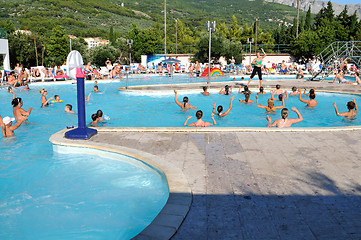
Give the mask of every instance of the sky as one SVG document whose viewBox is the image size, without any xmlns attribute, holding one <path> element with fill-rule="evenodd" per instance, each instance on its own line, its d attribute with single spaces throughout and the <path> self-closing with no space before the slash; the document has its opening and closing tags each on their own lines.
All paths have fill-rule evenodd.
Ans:
<svg viewBox="0 0 361 240">
<path fill-rule="evenodd" d="M 360 4 L 361 2 L 361 0 L 331 0 L 331 2 L 333 2 L 346 5 L 347 4 Z M 322 0 L 325 1 L 327 0 Z"/>
</svg>

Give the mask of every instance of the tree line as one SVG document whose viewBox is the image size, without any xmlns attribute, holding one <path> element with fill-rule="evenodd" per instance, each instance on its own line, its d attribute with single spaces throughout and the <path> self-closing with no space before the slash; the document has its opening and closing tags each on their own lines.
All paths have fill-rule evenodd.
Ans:
<svg viewBox="0 0 361 240">
<path fill-rule="evenodd" d="M 237 18 L 233 16 L 229 25 L 224 22 L 217 21 L 217 29 L 212 35 L 212 62 L 217 62 L 221 56 L 228 60 L 234 57 L 237 64 L 242 61 L 244 52 L 243 45 L 248 43 L 246 39 L 257 38 L 257 44 L 266 44 L 269 48 L 266 52 L 272 52 L 272 46 L 276 44 L 291 44 L 291 53 L 298 61 L 303 62 L 313 57 L 334 41 L 340 41 L 361 40 L 361 23 L 357 17 L 356 12 L 352 15 L 348 15 L 346 7 L 339 15 L 335 15 L 332 5 L 329 1 L 327 6 L 321 10 L 313 18 L 309 9 L 305 16 L 301 16 L 297 38 L 297 26 L 295 18 L 293 26 L 288 27 L 283 24 L 278 28 L 272 31 L 262 29 L 262 24 L 255 22 L 249 25 L 245 23 L 239 26 Z M 111 26 L 108 33 L 109 45 L 88 49 L 87 44 L 81 37 L 72 41 L 72 50 L 78 50 L 82 55 L 85 62 L 90 61 L 97 65 L 103 65 L 108 58 L 113 62 L 118 62 L 124 64 L 129 64 L 129 53 L 132 52 L 132 62 L 140 62 L 142 55 L 152 55 L 156 53 L 158 48 L 164 44 L 164 26 L 160 21 L 147 28 L 140 29 L 136 24 L 132 24 L 131 29 L 125 33 L 115 32 Z M 18 63 L 27 67 L 39 65 L 49 66 L 60 65 L 65 61 L 70 49 L 69 37 L 64 29 L 58 25 L 49 32 L 44 28 L 40 28 L 30 34 L 23 34 L 15 31 L 14 24 L 8 19 L 7 21 L 0 21 L 0 27 L 5 28 L 8 33 L 11 67 Z M 195 50 L 193 61 L 208 62 L 208 33 L 203 26 L 194 26 L 179 19 L 167 24 L 167 45 L 193 45 Z M 127 44 L 127 39 L 133 39 L 131 50 Z M 178 53 L 189 53 L 185 48 L 179 48 Z"/>
</svg>

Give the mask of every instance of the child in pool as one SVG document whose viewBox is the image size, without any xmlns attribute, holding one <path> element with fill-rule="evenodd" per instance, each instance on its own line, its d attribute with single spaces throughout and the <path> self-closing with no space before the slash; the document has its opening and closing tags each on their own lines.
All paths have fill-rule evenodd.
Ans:
<svg viewBox="0 0 361 240">
<path fill-rule="evenodd" d="M 66 104 L 65 109 L 64 107 L 65 112 L 70 113 L 74 113 L 76 112 L 72 111 L 72 105 L 70 104 Z"/>
<path fill-rule="evenodd" d="M 335 109 L 336 115 L 339 116 L 343 116 L 347 117 L 352 118 L 356 116 L 358 112 L 358 108 L 355 100 L 354 98 L 353 101 L 349 101 L 347 104 L 347 107 L 349 111 L 347 112 L 340 113 L 337 108 L 336 103 L 333 104 Z"/>
<path fill-rule="evenodd" d="M 61 101 L 59 95 L 54 95 L 54 100 L 51 102 L 55 103 L 59 103 L 63 101 L 62 99 Z"/>
<path fill-rule="evenodd" d="M 299 95 L 300 89 L 297 93 L 297 89 L 294 85 L 294 87 L 292 87 L 292 92 L 288 95 L 291 96 L 295 96 Z"/>
</svg>

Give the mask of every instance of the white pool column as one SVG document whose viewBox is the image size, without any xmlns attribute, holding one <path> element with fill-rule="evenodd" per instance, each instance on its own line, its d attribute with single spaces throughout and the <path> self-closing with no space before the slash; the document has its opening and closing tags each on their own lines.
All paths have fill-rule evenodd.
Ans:
<svg viewBox="0 0 361 240">
<path fill-rule="evenodd" d="M 8 39 L 0 39 L 0 53 L 3 57 L 3 65 L 5 70 L 10 70 L 10 58 L 9 54 Z"/>
</svg>

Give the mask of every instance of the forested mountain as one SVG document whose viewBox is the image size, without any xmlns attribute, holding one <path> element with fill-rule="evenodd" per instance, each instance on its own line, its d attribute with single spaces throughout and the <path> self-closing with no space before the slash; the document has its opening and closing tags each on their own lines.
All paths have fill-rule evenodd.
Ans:
<svg viewBox="0 0 361 240">
<path fill-rule="evenodd" d="M 125 32 L 131 28 L 131 24 L 134 23 L 141 29 L 146 28 L 152 25 L 156 22 L 162 23 L 164 11 L 164 0 L 143 0 L 139 1 L 129 0 L 0 0 L 0 21 L 10 21 L 14 23 L 16 29 L 24 29 L 39 32 L 51 31 L 54 26 L 59 25 L 63 26 L 67 33 L 79 36 L 107 36 L 110 26 L 113 26 L 115 32 Z M 196 28 L 203 27 L 205 20 L 216 20 L 220 23 L 225 22 L 229 24 L 233 15 L 236 16 L 240 24 L 250 24 L 254 23 L 256 18 L 259 18 L 259 25 L 264 29 L 273 29 L 279 26 L 280 22 L 284 21 L 291 23 L 296 14 L 296 10 L 291 7 L 275 3 L 269 3 L 262 0 L 200 0 L 183 0 L 181 1 L 167 0 L 167 20 L 170 24 L 178 18 L 188 25 Z"/>
</svg>

